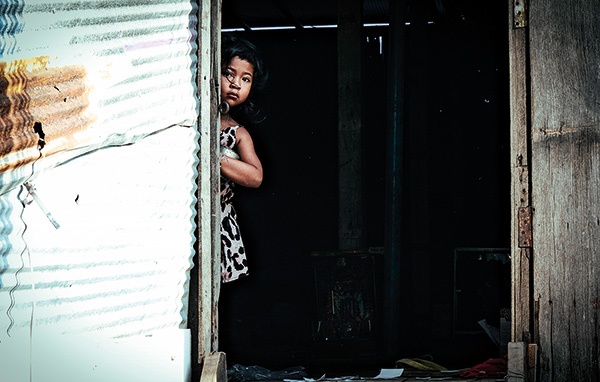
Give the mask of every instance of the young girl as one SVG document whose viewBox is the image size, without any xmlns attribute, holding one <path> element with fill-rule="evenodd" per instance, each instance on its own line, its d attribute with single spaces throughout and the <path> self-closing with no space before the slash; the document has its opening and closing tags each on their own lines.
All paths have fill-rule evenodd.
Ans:
<svg viewBox="0 0 600 382">
<path fill-rule="evenodd" d="M 224 35 L 222 42 L 221 71 L 221 102 L 228 103 L 220 116 L 220 130 L 221 152 L 220 157 L 221 175 L 221 273 L 223 282 L 230 282 L 248 274 L 247 260 L 244 246 L 241 238 L 235 210 L 231 203 L 235 184 L 255 188 L 260 186 L 263 178 L 263 172 L 261 163 L 255 152 L 253 142 L 247 130 L 235 121 L 254 122 L 258 114 L 254 101 L 255 95 L 264 88 L 267 76 L 262 60 L 256 47 L 247 41 Z"/>
</svg>

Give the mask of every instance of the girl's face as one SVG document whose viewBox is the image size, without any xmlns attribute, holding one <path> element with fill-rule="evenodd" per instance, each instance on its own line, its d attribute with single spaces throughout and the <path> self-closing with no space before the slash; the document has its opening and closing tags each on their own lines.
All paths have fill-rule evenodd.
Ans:
<svg viewBox="0 0 600 382">
<path fill-rule="evenodd" d="M 254 68 L 248 61 L 243 60 L 236 56 L 222 69 L 221 90 L 221 101 L 225 101 L 232 107 L 242 104 L 247 98 L 250 92 L 253 80 Z"/>
</svg>

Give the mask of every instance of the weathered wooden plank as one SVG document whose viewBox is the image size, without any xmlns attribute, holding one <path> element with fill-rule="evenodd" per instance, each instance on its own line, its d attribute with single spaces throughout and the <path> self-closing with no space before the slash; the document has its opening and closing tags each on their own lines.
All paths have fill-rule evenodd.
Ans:
<svg viewBox="0 0 600 382">
<path fill-rule="evenodd" d="M 528 123 L 529 103 L 528 95 L 527 32 L 525 28 L 514 28 L 514 0 L 509 0 L 509 57 L 510 79 L 510 106 L 511 176 L 512 180 L 511 213 L 511 222 L 512 230 L 511 239 L 512 293 L 512 307 L 511 336 L 513 342 L 531 342 L 531 334 L 530 321 L 531 315 L 530 306 L 531 302 L 530 289 L 530 271 L 531 249 L 519 247 L 519 225 L 518 212 L 520 208 L 530 207 L 530 174 L 529 170 L 530 142 Z"/>
<path fill-rule="evenodd" d="M 211 168 L 210 149 L 210 39 L 210 6 L 208 1 L 198 1 L 198 51 L 197 74 L 197 91 L 200 107 L 198 120 L 199 140 L 199 157 L 197 187 L 198 202 L 197 223 L 197 257 L 195 266 L 192 270 L 196 276 L 191 279 L 198 281 L 190 285 L 197 300 L 190 303 L 190 310 L 195 309 L 197 318 L 195 323 L 196 327 L 194 331 L 192 362 L 199 364 L 203 361 L 205 355 L 210 352 L 210 324 L 210 303 L 211 295 L 206 293 L 206 279 L 205 270 L 210 261 L 210 213 L 211 207 L 210 172 Z M 193 303 L 197 303 L 196 307 Z"/>
<path fill-rule="evenodd" d="M 200 382 L 227 382 L 227 373 L 226 358 L 225 353 L 217 352 L 206 357 L 203 367 Z"/>
<path fill-rule="evenodd" d="M 362 142 L 362 84 L 361 80 L 362 64 L 362 0 L 338 0 L 338 47 L 337 51 L 338 61 L 338 180 L 339 196 L 338 209 L 339 213 L 338 226 L 338 239 L 339 249 L 362 248 L 363 242 L 362 158 L 361 152 Z"/>
<path fill-rule="evenodd" d="M 584 131 L 537 143 L 534 149 L 535 182 L 534 197 L 536 213 L 535 217 L 535 239 L 536 246 L 535 269 L 535 294 L 539 301 L 539 342 L 541 353 L 542 380 L 555 376 L 566 376 L 573 378 L 598 373 L 598 308 L 596 304 L 600 291 L 597 253 L 600 240 L 600 226 L 597 222 L 600 184 L 600 142 L 597 137 L 590 139 Z"/>
<path fill-rule="evenodd" d="M 508 355 L 509 353 L 506 381 L 509 382 L 521 382 L 525 380 L 527 372 L 527 359 L 526 344 L 523 342 L 510 342 L 508 345 Z"/>
<path fill-rule="evenodd" d="M 532 153 L 534 223 L 535 275 L 534 292 L 539 308 L 539 379 L 545 381 L 600 380 L 598 341 L 599 324 L 598 320 L 600 288 L 600 261 L 598 257 L 600 246 L 600 75 L 600 3 L 594 0 L 576 0 L 567 2 L 548 0 L 541 4 L 531 4 L 529 22 L 530 30 L 532 101 L 532 126 L 533 144 Z"/>
<path fill-rule="evenodd" d="M 211 22 L 210 35 L 211 47 L 210 51 L 211 65 L 210 122 L 211 130 L 210 139 L 211 167 L 210 171 L 211 197 L 211 256 L 212 271 L 211 284 L 212 291 L 211 296 L 211 351 L 219 350 L 218 325 L 218 304 L 221 282 L 220 261 L 221 257 L 220 208 L 220 162 L 219 158 L 220 142 L 220 129 L 218 121 L 220 117 L 217 110 L 220 102 L 221 56 L 221 31 L 222 9 L 222 0 L 210 0 L 210 18 Z"/>
<path fill-rule="evenodd" d="M 580 0 L 565 2 L 554 0 L 547 0 L 542 4 L 534 3 L 530 5 L 531 63 L 532 80 L 535 86 L 533 90 L 533 100 L 535 107 L 533 116 L 534 133 L 541 137 L 550 134 L 568 133 L 571 129 L 594 125 L 598 122 L 599 82 L 597 61 L 600 42 L 598 37 L 600 32 L 600 4 L 595 0 Z"/>
<path fill-rule="evenodd" d="M 220 274 L 218 269 L 220 258 L 219 191 L 218 132 L 217 113 L 218 95 L 217 91 L 220 75 L 220 23 L 221 1 L 200 1 L 198 5 L 198 63 L 197 82 L 199 105 L 198 127 L 200 134 L 199 146 L 198 185 L 198 247 L 198 284 L 194 286 L 197 290 L 198 298 L 197 362 L 201 363 L 205 356 L 217 348 L 216 308 L 218 297 Z"/>
<path fill-rule="evenodd" d="M 527 361 L 527 381 L 535 382 L 539 380 L 537 378 L 538 352 L 538 348 L 537 344 L 528 344 Z"/>
</svg>

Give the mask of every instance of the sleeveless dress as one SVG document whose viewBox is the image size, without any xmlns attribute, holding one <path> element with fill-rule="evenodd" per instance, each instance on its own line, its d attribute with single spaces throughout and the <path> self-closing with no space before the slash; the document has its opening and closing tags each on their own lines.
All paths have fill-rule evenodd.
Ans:
<svg viewBox="0 0 600 382">
<path fill-rule="evenodd" d="M 221 211 L 221 274 L 223 282 L 230 282 L 248 274 L 247 260 L 244 246 L 242 241 L 238 224 L 236 212 L 232 204 L 235 183 L 228 179 L 221 177 L 220 187 Z M 236 144 L 236 133 L 239 126 L 232 126 L 224 129 L 220 132 L 220 141 L 222 147 L 226 147 L 233 150 Z"/>
</svg>

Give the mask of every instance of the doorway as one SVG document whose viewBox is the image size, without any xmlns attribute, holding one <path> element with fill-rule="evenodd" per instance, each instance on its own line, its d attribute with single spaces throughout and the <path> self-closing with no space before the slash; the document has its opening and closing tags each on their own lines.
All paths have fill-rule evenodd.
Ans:
<svg viewBox="0 0 600 382">
<path fill-rule="evenodd" d="M 467 335 L 454 334 L 454 256 L 456 248 L 510 248 L 510 193 L 507 40 L 505 10 L 464 4 L 440 11 L 433 4 L 412 8 L 407 27 L 406 115 L 402 255 L 402 301 L 403 323 L 399 358 L 432 353 L 437 363 L 462 368 L 498 355 L 498 349 L 483 329 Z M 389 362 L 381 348 L 372 355 L 332 353 L 329 360 L 315 354 L 314 324 L 319 310 L 315 279 L 315 265 L 310 253 L 337 250 L 337 91 L 336 30 L 332 28 L 299 28 L 279 30 L 229 31 L 256 44 L 263 53 L 271 71 L 271 81 L 262 105 L 268 117 L 261 125 L 249 128 L 266 175 L 262 186 L 254 191 L 238 188 L 235 202 L 248 254 L 251 277 L 222 287 L 220 309 L 220 348 L 227 353 L 228 363 L 257 364 L 273 369 L 333 362 L 344 364 Z M 384 245 L 385 208 L 386 108 L 388 26 L 373 26 L 365 27 L 363 133 L 365 229 L 367 248 L 378 248 Z M 374 286 L 381 289 L 383 272 L 377 263 Z M 223 29 L 236 25 L 227 18 L 228 7 L 223 7 Z M 237 19 L 243 18 L 243 9 L 236 10 Z"/>
</svg>

